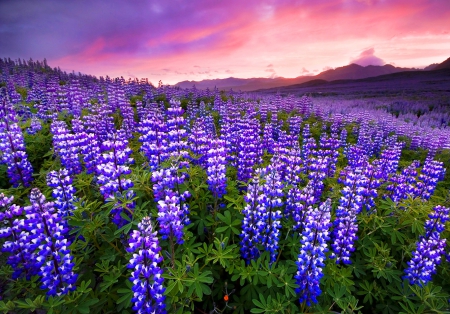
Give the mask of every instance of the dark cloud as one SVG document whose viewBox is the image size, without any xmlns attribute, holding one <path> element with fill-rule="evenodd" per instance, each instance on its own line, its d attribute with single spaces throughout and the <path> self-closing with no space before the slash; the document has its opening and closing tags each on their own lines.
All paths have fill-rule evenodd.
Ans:
<svg viewBox="0 0 450 314">
<path fill-rule="evenodd" d="M 268 66 L 267 64 L 267 68 L 272 68 L 273 66 L 273 64 L 269 64 Z"/>
</svg>

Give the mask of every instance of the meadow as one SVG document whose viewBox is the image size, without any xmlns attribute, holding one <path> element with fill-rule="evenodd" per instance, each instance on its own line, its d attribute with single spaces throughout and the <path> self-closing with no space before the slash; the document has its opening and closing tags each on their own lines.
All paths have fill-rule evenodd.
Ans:
<svg viewBox="0 0 450 314">
<path fill-rule="evenodd" d="M 450 205 L 450 106 L 440 100 L 338 99 L 306 96 L 249 94 L 232 91 L 185 89 L 162 85 L 154 86 L 146 80 L 100 77 L 64 72 L 41 61 L 0 59 L 0 312 L 9 313 L 450 313 L 450 283 L 449 213 Z"/>
</svg>

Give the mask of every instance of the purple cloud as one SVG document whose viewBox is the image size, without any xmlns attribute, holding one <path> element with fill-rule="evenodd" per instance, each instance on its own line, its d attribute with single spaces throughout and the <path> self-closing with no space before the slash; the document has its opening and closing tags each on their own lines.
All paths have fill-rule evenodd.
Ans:
<svg viewBox="0 0 450 314">
<path fill-rule="evenodd" d="M 380 58 L 375 56 L 374 53 L 375 53 L 375 49 L 374 48 L 370 48 L 361 52 L 359 56 L 353 59 L 352 59 L 351 63 L 354 63 L 363 66 L 373 65 L 377 66 L 381 66 L 386 64 L 386 62 Z"/>
</svg>

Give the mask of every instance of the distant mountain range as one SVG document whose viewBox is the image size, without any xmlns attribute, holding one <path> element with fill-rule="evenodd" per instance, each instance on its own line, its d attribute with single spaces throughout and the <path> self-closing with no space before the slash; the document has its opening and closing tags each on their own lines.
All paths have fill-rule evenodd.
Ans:
<svg viewBox="0 0 450 314">
<path fill-rule="evenodd" d="M 450 58 L 441 63 L 429 65 L 423 70 L 412 68 L 406 68 L 396 67 L 392 65 L 376 66 L 370 65 L 365 67 L 356 64 L 352 64 L 345 66 L 332 69 L 322 72 L 314 76 L 301 76 L 294 78 L 285 78 L 281 77 L 275 78 L 257 78 L 243 79 L 230 77 L 225 79 L 214 79 L 198 81 L 183 81 L 174 85 L 184 88 L 191 88 L 195 85 L 199 89 L 213 89 L 215 86 L 221 90 L 232 90 L 250 91 L 275 88 L 301 84 L 304 87 L 316 86 L 328 82 L 339 80 L 357 80 L 402 72 L 418 72 L 440 70 L 450 68 Z"/>
<path fill-rule="evenodd" d="M 355 80 L 350 79 L 329 81 L 318 79 L 299 84 L 285 86 L 273 88 L 257 90 L 258 93 L 266 94 L 297 95 L 301 96 L 306 94 L 318 97 L 338 96 L 342 96 L 348 99 L 365 98 L 385 97 L 411 96 L 415 99 L 433 99 L 434 95 L 439 95 L 437 99 L 441 99 L 443 103 L 448 103 L 450 96 L 450 66 L 427 71 L 422 70 L 418 71 L 406 71 Z"/>
</svg>

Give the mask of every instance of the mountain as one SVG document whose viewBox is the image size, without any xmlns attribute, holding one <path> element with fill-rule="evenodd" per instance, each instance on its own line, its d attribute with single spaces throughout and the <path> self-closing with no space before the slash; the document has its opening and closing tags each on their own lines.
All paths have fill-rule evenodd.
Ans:
<svg viewBox="0 0 450 314">
<path fill-rule="evenodd" d="M 332 81 L 320 80 L 315 80 L 299 84 L 256 91 L 265 94 L 273 94 L 280 93 L 284 95 L 290 94 L 297 95 L 311 94 L 317 96 L 327 96 L 364 97 L 385 97 L 403 95 L 413 95 L 428 98 L 434 93 L 438 94 L 445 99 L 450 99 L 450 69 L 449 62 L 441 64 L 444 68 L 431 71 L 415 70 L 417 71 L 405 71 L 361 79 L 353 80 L 336 80 Z"/>
<path fill-rule="evenodd" d="M 433 69 L 434 70 L 449 69 L 450 67 L 450 58 L 447 59 L 443 62 L 435 66 Z"/>
<path fill-rule="evenodd" d="M 402 68 L 391 66 L 393 65 L 375 66 L 370 65 L 365 67 L 355 64 L 351 64 L 346 66 L 340 67 L 322 72 L 314 76 L 301 76 L 294 78 L 285 78 L 281 77 L 275 78 L 254 78 L 246 79 L 236 78 L 216 79 L 197 81 L 183 81 L 174 85 L 184 88 L 191 88 L 195 85 L 199 89 L 212 89 L 215 87 L 222 90 L 229 90 L 229 89 L 245 91 L 250 91 L 260 89 L 274 88 L 283 86 L 299 84 L 314 80 L 321 80 L 330 81 L 342 79 L 359 79 L 394 73 L 406 71 L 412 71 L 417 69 Z"/>
<path fill-rule="evenodd" d="M 346 66 L 340 67 L 330 70 L 325 71 L 315 76 L 315 78 L 330 81 L 345 79 L 360 79 L 395 73 L 400 72 L 417 70 L 418 69 L 403 68 L 395 67 L 389 64 L 382 66 L 376 66 L 370 65 L 365 67 L 355 64 L 351 64 Z"/>
<path fill-rule="evenodd" d="M 438 64 L 432 64 L 421 70 L 413 68 L 404 68 L 398 67 L 388 64 L 381 66 L 361 66 L 356 64 L 352 64 L 324 71 L 314 76 L 299 76 L 295 78 L 285 78 L 281 77 L 275 78 L 255 78 L 245 79 L 232 77 L 224 79 L 214 79 L 198 81 L 183 81 L 174 85 L 184 88 L 191 88 L 195 85 L 199 89 L 212 89 L 216 87 L 221 90 L 231 90 L 252 91 L 265 89 L 278 88 L 305 83 L 304 87 L 311 86 L 318 86 L 327 82 L 343 80 L 357 80 L 405 72 L 425 72 L 450 68 L 450 57 L 443 62 Z"/>
<path fill-rule="evenodd" d="M 438 63 L 435 63 L 431 64 L 427 66 L 422 70 L 426 71 L 430 71 L 435 69 L 435 67 L 439 65 Z"/>
<path fill-rule="evenodd" d="M 216 79 L 197 81 L 183 81 L 174 85 L 184 88 L 191 88 L 195 85 L 199 89 L 205 89 L 207 88 L 212 89 L 215 87 L 222 90 L 228 90 L 232 89 L 234 90 L 249 91 L 264 88 L 270 88 L 289 85 L 298 84 L 308 81 L 314 78 L 314 76 L 300 76 L 296 78 L 285 78 L 281 77 L 275 78 L 254 78 L 246 79 L 236 78 L 232 77 L 223 79 Z"/>
</svg>

